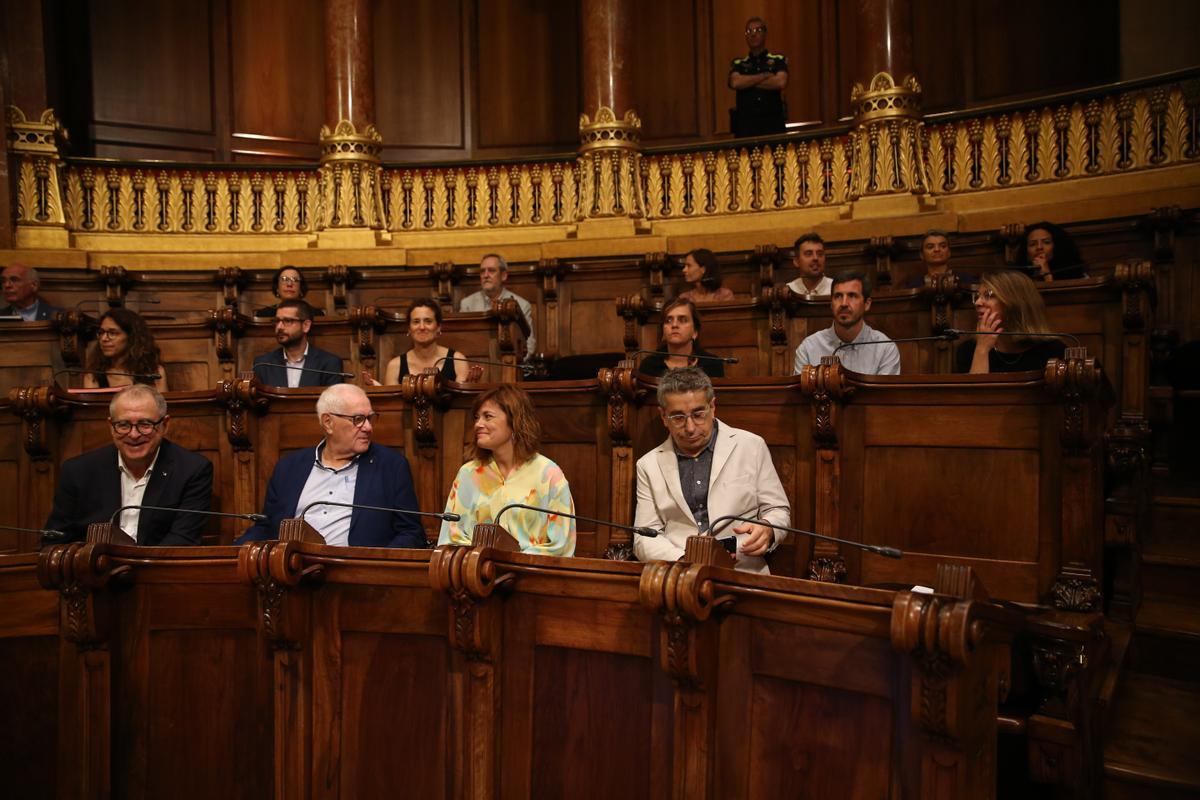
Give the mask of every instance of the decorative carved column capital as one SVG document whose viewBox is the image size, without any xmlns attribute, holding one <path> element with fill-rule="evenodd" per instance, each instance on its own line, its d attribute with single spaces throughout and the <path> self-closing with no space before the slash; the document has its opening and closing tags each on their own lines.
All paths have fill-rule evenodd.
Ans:
<svg viewBox="0 0 1200 800">
<path fill-rule="evenodd" d="M 19 235 L 22 227 L 31 228 L 54 229 L 53 236 L 65 240 L 66 230 L 64 188 L 61 182 L 62 154 L 67 149 L 68 135 L 57 119 L 52 108 L 44 110 L 37 119 L 29 119 L 21 109 L 11 105 L 6 108 L 8 150 L 13 162 L 13 180 L 16 204 L 15 213 Z M 38 239 L 27 244 L 53 243 Z M 22 237 L 18 235 L 18 245 Z"/>
<path fill-rule="evenodd" d="M 866 87 L 856 82 L 851 91 L 851 104 L 854 120 L 849 142 L 853 155 L 854 168 L 850 195 L 852 199 L 868 196 L 901 193 L 926 194 L 932 184 L 923 144 L 923 123 L 920 103 L 921 87 L 916 77 L 910 74 L 899 82 L 888 72 L 877 72 Z"/>
<path fill-rule="evenodd" d="M 1064 448 L 1071 453 L 1079 453 L 1090 447 L 1097 439 L 1102 413 L 1099 409 L 1093 409 L 1101 386 L 1101 372 L 1094 359 L 1087 357 L 1086 349 L 1081 347 L 1067 348 L 1063 360 L 1051 359 L 1047 362 L 1044 374 L 1047 390 L 1054 396 L 1062 399 L 1064 405 L 1061 438 Z"/>
<path fill-rule="evenodd" d="M 729 595 L 718 595 L 711 577 L 712 567 L 680 560 L 675 562 L 652 562 L 643 569 L 639 585 L 639 599 L 643 606 L 663 619 L 662 634 L 662 668 L 684 687 L 701 689 L 707 680 L 705 631 L 711 633 L 711 627 L 703 625 L 717 608 L 733 603 L 734 598 Z"/>
<path fill-rule="evenodd" d="M 64 638 L 74 643 L 81 652 L 107 647 L 111 612 L 107 587 L 111 581 L 119 580 L 129 572 L 130 567 L 126 565 L 115 565 L 106 545 L 100 544 L 75 542 L 49 547 L 39 554 L 37 573 L 39 582 L 43 588 L 58 591 L 61 596 L 61 627 Z"/>
<path fill-rule="evenodd" d="M 341 119 L 332 130 L 327 126 L 322 126 L 319 139 L 321 152 L 319 177 L 318 181 L 321 194 L 319 205 L 320 212 L 318 226 L 323 229 L 338 228 L 381 229 L 385 228 L 382 200 L 380 154 L 382 147 L 382 137 L 373 124 L 366 124 L 361 131 L 349 120 Z"/>
<path fill-rule="evenodd" d="M 450 596 L 450 635 L 453 646 L 464 654 L 469 661 L 492 663 L 497 655 L 501 635 L 498 616 L 485 601 L 495 592 L 507 589 L 516 578 L 512 573 L 501 573 L 499 565 L 492 558 L 498 550 L 478 541 L 475 547 L 443 546 L 435 549 L 430 558 L 429 575 L 432 588 Z M 512 542 L 511 536 L 501 533 L 494 543 Z"/>
<path fill-rule="evenodd" d="M 9 390 L 10 411 L 22 419 L 22 439 L 24 449 L 33 461 L 49 461 L 54 459 L 48 440 L 46 422 L 48 417 L 61 417 L 67 414 L 69 410 L 52 386 L 35 386 L 33 387 L 15 387 Z"/>
<path fill-rule="evenodd" d="M 227 437 L 235 452 L 252 450 L 255 438 L 252 434 L 252 426 L 256 424 L 257 418 L 269 407 L 270 399 L 259 391 L 260 384 L 255 378 L 249 379 L 225 380 L 218 382 L 216 389 L 216 401 L 226 408 L 226 425 Z"/>
<path fill-rule="evenodd" d="M 610 217 L 643 218 L 640 163 L 641 159 L 640 135 L 641 120 L 633 109 L 628 109 L 619 120 L 611 107 L 599 106 L 591 117 L 586 113 L 581 114 L 579 126 L 581 144 L 578 156 L 577 171 L 580 181 L 580 199 L 577 210 L 579 220 Z"/>
</svg>

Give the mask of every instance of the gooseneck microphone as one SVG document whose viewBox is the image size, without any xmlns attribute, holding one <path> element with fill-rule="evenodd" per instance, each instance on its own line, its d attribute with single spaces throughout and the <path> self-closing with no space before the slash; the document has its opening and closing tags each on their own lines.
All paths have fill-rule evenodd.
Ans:
<svg viewBox="0 0 1200 800">
<path fill-rule="evenodd" d="M 318 500 L 306 505 L 299 515 L 299 519 L 304 519 L 307 512 L 315 506 L 330 506 L 395 513 L 405 515 L 431 517 L 446 521 L 455 522 L 460 520 L 460 515 L 447 512 L 429 512 L 400 508 L 381 507 L 370 505 Z"/>
<path fill-rule="evenodd" d="M 883 556 L 896 559 L 902 558 L 903 552 L 895 547 L 862 543 L 791 527 L 774 524 L 764 520 L 732 515 L 720 517 L 711 523 L 707 535 L 715 536 L 719 523 L 727 523 L 733 521 L 739 521 L 766 526 L 776 530 L 805 535 L 817 539 L 843 544 Z"/>
<path fill-rule="evenodd" d="M 834 356 L 840 351 L 847 348 L 885 344 L 894 344 L 911 342 L 932 341 L 952 341 L 955 337 L 949 336 L 945 334 L 939 335 L 902 338 L 894 339 L 890 338 L 857 342 L 842 342 L 833 352 Z"/>
<path fill-rule="evenodd" d="M 634 356 L 643 354 L 652 355 L 660 355 L 666 357 L 674 357 L 685 356 L 691 359 L 729 364 L 738 364 L 740 360 L 736 357 L 726 357 L 696 354 L 692 354 L 672 353 L 668 351 L 648 350 L 638 350 L 634 352 Z"/>
<path fill-rule="evenodd" d="M 536 506 L 518 503 L 512 503 L 505 506 L 497 513 L 494 524 L 499 526 L 502 517 L 507 510 L 514 508 L 520 508 L 539 512 L 549 515 L 554 515 L 593 523 L 616 529 L 628 531 L 647 537 L 657 537 L 660 532 L 652 528 L 636 526 L 631 526 L 613 522 Z"/>
<path fill-rule="evenodd" d="M 1044 337 L 1049 338 L 1063 338 L 1070 339 L 1075 347 L 1081 346 L 1079 340 L 1074 334 L 1059 332 L 1028 332 L 1006 331 L 972 331 L 950 328 L 946 328 L 945 335 L 952 340 L 964 336 L 982 336 L 986 335 L 1009 336 L 1018 336 L 1028 338 Z"/>
<path fill-rule="evenodd" d="M 503 362 L 488 359 L 472 358 L 456 353 L 453 357 L 447 356 L 443 356 L 435 361 L 435 370 L 444 362 L 451 359 L 464 361 L 468 363 L 504 367 L 513 366 L 521 370 L 526 376 L 533 372 L 533 366 L 523 362 L 509 365 Z"/>
<path fill-rule="evenodd" d="M 34 533 L 39 534 L 42 545 L 64 542 L 68 539 L 68 534 L 63 531 L 52 529 L 41 529 L 4 525 L 0 525 L 0 530 Z"/>
<path fill-rule="evenodd" d="M 265 515 L 253 513 L 220 512 L 195 509 L 156 506 L 152 505 L 135 504 L 123 506 L 117 509 L 110 519 L 110 525 L 116 524 L 120 514 L 127 510 L 137 509 L 144 510 L 164 511 L 239 519 L 255 522 L 262 522 L 268 519 Z"/>
<path fill-rule="evenodd" d="M 156 373 L 150 373 L 146 374 L 121 371 L 103 370 L 99 371 L 89 370 L 81 368 L 65 368 L 56 371 L 52 377 L 52 381 L 56 383 L 59 376 L 65 374 L 80 374 L 84 375 L 93 374 L 99 374 L 123 376 L 141 380 L 157 381 L 161 379 L 160 375 Z"/>
<path fill-rule="evenodd" d="M 326 370 L 308 367 L 302 367 L 289 364 L 285 362 L 284 364 L 279 364 L 259 362 L 253 365 L 253 371 L 257 371 L 260 367 L 277 368 L 319 374 L 337 376 L 348 379 L 355 377 L 352 373 Z"/>
</svg>

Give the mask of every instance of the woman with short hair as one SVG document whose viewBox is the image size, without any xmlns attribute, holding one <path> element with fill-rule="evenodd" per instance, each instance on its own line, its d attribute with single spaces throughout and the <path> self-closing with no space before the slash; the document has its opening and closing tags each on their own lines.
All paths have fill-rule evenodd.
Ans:
<svg viewBox="0 0 1200 800">
<path fill-rule="evenodd" d="M 459 515 L 459 521 L 443 521 L 438 544 L 471 545 L 476 524 L 496 523 L 496 515 L 507 505 L 517 502 L 574 515 L 574 507 L 569 485 L 561 468 L 539 452 L 541 430 L 532 402 L 524 391 L 509 383 L 485 391 L 477 397 L 472 407 L 473 439 L 468 448 L 469 460 L 459 469 L 446 502 L 445 512 Z M 521 552 L 557 556 L 572 556 L 575 550 L 576 531 L 574 518 L 524 509 L 510 509 L 499 523 L 518 542 Z"/>
<path fill-rule="evenodd" d="M 390 360 L 386 366 L 382 383 L 365 371 L 362 376 L 368 385 L 398 385 L 407 374 L 420 374 L 430 369 L 436 369 L 445 380 L 463 383 L 477 380 L 482 369 L 458 357 L 454 350 L 438 343 L 442 331 L 443 313 L 439 304 L 431 298 L 418 298 L 411 303 L 407 313 L 408 331 L 413 347 Z"/>
</svg>

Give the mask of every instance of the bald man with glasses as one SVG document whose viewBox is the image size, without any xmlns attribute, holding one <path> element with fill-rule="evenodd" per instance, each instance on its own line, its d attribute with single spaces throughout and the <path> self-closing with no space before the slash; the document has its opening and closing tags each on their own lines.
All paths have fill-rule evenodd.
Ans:
<svg viewBox="0 0 1200 800">
<path fill-rule="evenodd" d="M 337 384 L 324 390 L 316 403 L 316 413 L 324 437 L 315 447 L 298 450 L 279 459 L 269 483 L 262 513 L 268 519 L 248 529 L 236 543 L 277 538 L 280 521 L 300 516 L 309 505 L 321 501 L 394 509 L 419 510 L 409 465 L 404 455 L 371 441 L 378 416 L 364 390 L 352 384 Z M 304 515 L 307 522 L 323 536 L 327 544 L 346 546 L 424 548 L 428 545 L 424 530 L 412 515 L 333 505 L 316 505 Z"/>
<path fill-rule="evenodd" d="M 146 505 L 202 511 L 211 509 L 213 470 L 210 460 L 165 439 L 170 419 L 165 399 L 154 387 L 136 383 L 121 390 L 111 399 L 108 418 L 113 443 L 63 462 L 52 509 L 44 528 L 65 532 L 70 540 L 84 540 L 89 524 L 108 521 L 121 506 Z M 204 515 L 181 512 L 131 509 L 121 513 L 119 526 L 142 546 L 199 546 L 207 519 Z"/>
</svg>

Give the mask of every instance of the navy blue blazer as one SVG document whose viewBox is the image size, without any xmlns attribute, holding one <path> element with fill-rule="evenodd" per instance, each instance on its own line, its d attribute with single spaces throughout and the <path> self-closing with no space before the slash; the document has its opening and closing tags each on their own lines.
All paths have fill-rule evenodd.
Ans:
<svg viewBox="0 0 1200 800">
<path fill-rule="evenodd" d="M 36 302 L 37 308 L 35 321 L 48 321 L 59 309 L 51 305 L 39 298 Z M 20 312 L 14 305 L 10 304 L 0 309 L 0 316 L 18 316 Z"/>
<path fill-rule="evenodd" d="M 288 388 L 283 347 L 260 355 L 254 359 L 253 366 L 254 373 L 262 383 L 271 386 Z M 339 373 L 343 372 L 343 363 L 341 358 L 327 351 L 321 350 L 310 343 L 305 361 L 304 367 L 313 369 Z M 339 375 L 324 374 L 317 372 L 301 371 L 299 387 L 328 386 L 344 382 L 344 378 Z"/>
<path fill-rule="evenodd" d="M 392 508 L 418 509 L 410 468 L 406 458 L 402 454 L 373 442 L 367 451 L 359 456 L 354 499 L 354 503 Z M 277 462 L 267 489 L 263 513 L 268 519 L 249 528 L 235 543 L 277 538 L 281 520 L 297 516 L 299 499 L 314 464 L 314 448 L 304 448 L 288 454 Z M 353 509 L 348 542 L 352 546 L 426 548 L 428 543 L 424 530 L 415 516 L 358 509 Z"/>
<path fill-rule="evenodd" d="M 121 485 L 116 446 L 111 444 L 69 459 L 62 464 L 51 513 L 45 525 L 46 529 L 63 531 L 71 541 L 85 538 L 88 525 L 95 522 L 107 522 L 121 505 Z M 153 471 L 142 499 L 142 504 L 207 511 L 211 508 L 213 465 L 207 458 L 163 438 Z M 139 545 L 170 545 L 199 546 L 208 517 L 204 515 L 147 510 L 140 512 L 137 539 Z"/>
</svg>

